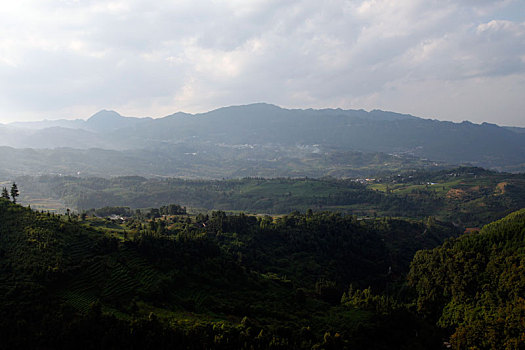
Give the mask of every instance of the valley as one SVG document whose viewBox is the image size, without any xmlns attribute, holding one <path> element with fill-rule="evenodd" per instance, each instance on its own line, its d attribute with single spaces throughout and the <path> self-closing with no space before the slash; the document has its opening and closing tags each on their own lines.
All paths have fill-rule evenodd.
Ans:
<svg viewBox="0 0 525 350">
<path fill-rule="evenodd" d="M 0 14 L 0 350 L 496 350 L 525 350 L 525 0 L 467 1 L 394 1 L 390 0 L 288 1 L 180 1 L 27 0 L 4 2 Z"/>
<path fill-rule="evenodd" d="M 296 210 L 304 212 L 309 209 L 316 211 L 334 211 L 362 217 L 376 217 L 380 216 L 425 218 L 431 216 L 467 227 L 479 227 L 525 206 L 525 176 L 521 174 L 498 173 L 479 168 L 463 167 L 440 170 L 416 170 L 400 172 L 386 172 L 376 173 L 377 177 L 345 179 L 327 178 L 249 178 L 225 180 L 197 180 L 173 178 L 148 178 L 137 176 L 102 178 L 60 176 L 20 177 L 16 179 L 22 191 L 21 202 L 35 209 L 65 213 L 66 207 L 79 213 L 92 208 L 113 207 L 128 207 L 132 209 L 159 207 L 173 202 L 188 208 L 193 213 L 217 210 L 258 214 L 287 214 Z"/>
<path fill-rule="evenodd" d="M 199 115 L 177 114 L 162 119 L 121 117 L 117 112 L 103 111 L 86 120 L 12 124 L 4 135 L 0 156 L 0 186 L 7 189 L 0 201 L 0 336 L 8 348 L 69 348 L 81 343 L 84 348 L 287 349 L 375 349 L 512 348 L 522 348 L 524 323 L 523 254 L 525 191 L 523 134 L 520 130 L 468 123 L 446 123 L 383 111 L 323 110 L 288 110 L 264 104 L 224 108 Z M 499 146 L 468 146 L 457 138 L 462 140 L 496 142 Z M 15 182 L 19 191 L 15 204 L 8 191 Z M 426 132 L 436 133 L 440 138 L 424 136 Z M 23 136 L 12 138 L 14 130 Z"/>
</svg>

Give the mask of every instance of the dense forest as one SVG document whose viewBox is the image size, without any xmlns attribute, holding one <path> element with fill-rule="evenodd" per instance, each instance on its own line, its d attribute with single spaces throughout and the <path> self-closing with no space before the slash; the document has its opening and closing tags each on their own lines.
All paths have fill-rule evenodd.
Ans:
<svg viewBox="0 0 525 350">
<path fill-rule="evenodd" d="M 3 345 L 9 347 L 67 348 L 74 347 L 97 348 L 223 348 L 284 349 L 288 348 L 439 349 L 448 341 L 457 349 L 466 347 L 515 349 L 523 346 L 524 299 L 523 278 L 523 252 L 525 212 L 521 211 L 484 227 L 479 233 L 462 234 L 456 226 L 429 217 L 425 219 L 367 218 L 330 212 L 297 212 L 273 217 L 226 213 L 220 210 L 191 216 L 179 205 L 133 212 L 131 217 L 111 219 L 97 216 L 95 211 L 82 215 L 39 212 L 0 199 L 0 286 L 3 297 L 0 306 Z M 108 207 L 97 214 L 113 212 Z"/>
<path fill-rule="evenodd" d="M 486 226 L 478 233 L 472 233 L 447 241 L 441 246 L 432 250 L 420 251 L 415 255 L 408 278 L 409 284 L 413 286 L 417 293 L 417 310 L 439 326 L 452 332 L 451 343 L 458 349 L 522 349 L 525 344 L 525 210 L 521 210 Z"/>
<path fill-rule="evenodd" d="M 331 213 L 291 214 L 277 219 L 213 212 L 211 216 L 177 215 L 123 224 L 124 230 L 113 229 L 110 222 L 96 228 L 97 219 L 35 212 L 0 199 L 0 236 L 2 279 L 2 339 L 12 348 L 30 344 L 47 347 L 77 343 L 81 339 L 92 346 L 164 347 L 181 342 L 191 348 L 222 347 L 295 348 L 326 347 L 330 344 L 388 347 L 386 339 L 369 336 L 389 330 L 392 317 L 405 317 L 411 326 L 396 331 L 406 334 L 423 326 L 408 309 L 388 309 L 380 314 L 367 307 L 356 307 L 341 303 L 341 297 L 351 284 L 358 288 L 371 288 L 377 292 L 392 291 L 407 271 L 410 259 L 416 250 L 435 246 L 448 237 L 458 235 L 454 227 L 442 224 L 380 219 L 367 222 Z M 413 341 L 397 333 L 392 335 L 397 343 L 409 346 Z"/>
</svg>

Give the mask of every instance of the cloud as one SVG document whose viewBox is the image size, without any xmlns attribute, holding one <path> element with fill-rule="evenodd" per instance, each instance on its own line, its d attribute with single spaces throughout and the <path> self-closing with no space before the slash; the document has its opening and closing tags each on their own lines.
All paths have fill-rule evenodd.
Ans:
<svg viewBox="0 0 525 350">
<path fill-rule="evenodd" d="M 392 0 L 264 1 L 219 1 L 215 0 L 181 1 L 43 1 L 23 0 L 9 3 L 0 14 L 0 120 L 31 118 L 85 117 L 99 109 L 110 108 L 127 115 L 163 116 L 179 110 L 198 112 L 221 106 L 263 101 L 290 107 L 380 108 L 459 121 L 467 116 L 473 120 L 525 125 L 520 109 L 523 105 L 518 93 L 525 79 L 525 9 L 522 1 L 409 0 L 401 2 Z M 507 113 L 494 113 L 502 102 L 506 103 Z M 477 95 L 486 108 L 480 109 Z"/>
</svg>

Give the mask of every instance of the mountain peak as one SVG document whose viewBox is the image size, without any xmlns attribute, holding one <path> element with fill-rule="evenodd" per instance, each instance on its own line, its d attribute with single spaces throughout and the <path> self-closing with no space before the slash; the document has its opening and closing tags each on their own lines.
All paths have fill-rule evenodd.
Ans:
<svg viewBox="0 0 525 350">
<path fill-rule="evenodd" d="M 102 120 L 110 120 L 110 119 L 114 120 L 118 119 L 125 118 L 115 111 L 111 110 L 107 110 L 103 109 L 96 113 L 91 116 L 87 121 L 88 123 L 90 122 Z"/>
<path fill-rule="evenodd" d="M 148 120 L 151 118 L 144 118 L 126 117 L 121 115 L 115 111 L 111 110 L 101 110 L 90 117 L 86 122 L 86 124 L 90 130 L 101 132 L 112 131 L 117 129 L 124 128 L 132 126 L 141 121 Z"/>
</svg>

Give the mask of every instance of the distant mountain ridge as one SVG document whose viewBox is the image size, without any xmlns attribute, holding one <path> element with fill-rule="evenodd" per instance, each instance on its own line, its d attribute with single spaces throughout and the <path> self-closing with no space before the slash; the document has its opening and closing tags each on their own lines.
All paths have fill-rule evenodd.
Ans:
<svg viewBox="0 0 525 350">
<path fill-rule="evenodd" d="M 37 130 L 56 127 L 72 129 L 82 129 L 99 132 L 105 132 L 134 125 L 141 122 L 152 120 L 150 117 L 141 118 L 133 117 L 125 117 L 114 111 L 110 110 L 101 110 L 90 117 L 86 120 L 80 119 L 69 120 L 65 119 L 36 121 L 32 122 L 14 122 L 7 125 L 11 127 Z"/>
<path fill-rule="evenodd" d="M 148 117 L 144 118 L 130 117 L 125 117 L 114 111 L 103 110 L 98 112 L 92 116 L 86 121 L 86 125 L 88 129 L 100 132 L 105 132 L 133 126 L 142 123 L 153 120 Z"/>
<path fill-rule="evenodd" d="M 225 144 L 234 147 L 261 145 L 279 145 L 285 147 L 310 146 L 317 145 L 317 150 L 332 149 L 343 151 L 379 152 L 393 154 L 403 154 L 456 164 L 464 163 L 503 170 L 525 170 L 525 135 L 520 128 L 509 128 L 487 123 L 479 124 L 468 122 L 457 123 L 419 118 L 411 115 L 375 110 L 370 111 L 333 109 L 286 109 L 265 103 L 226 107 L 199 114 L 176 113 L 159 119 L 124 117 L 114 111 L 100 111 L 85 121 L 63 121 L 32 123 L 33 130 L 22 129 L 23 123 L 12 124 L 0 129 L 0 146 L 43 148 L 68 147 L 83 149 L 95 147 L 114 150 L 137 149 L 161 149 L 167 146 L 184 144 L 202 147 L 212 147 Z"/>
</svg>

